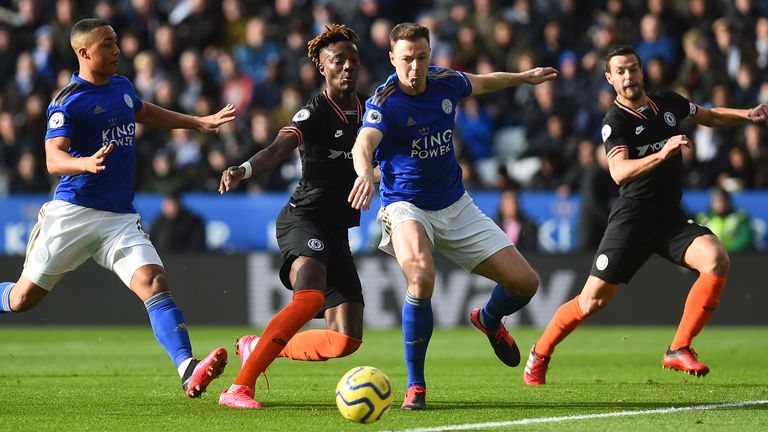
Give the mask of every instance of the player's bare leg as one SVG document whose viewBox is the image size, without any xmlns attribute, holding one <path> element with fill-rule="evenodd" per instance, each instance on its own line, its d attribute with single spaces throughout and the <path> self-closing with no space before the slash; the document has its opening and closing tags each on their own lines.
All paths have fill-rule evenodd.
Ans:
<svg viewBox="0 0 768 432">
<path fill-rule="evenodd" d="M 0 284 L 0 295 L 7 296 L 3 301 L 3 308 L 2 312 L 23 312 L 31 309 L 37 305 L 47 295 L 49 291 L 42 288 L 23 276 L 21 276 L 18 281 L 14 283 Z M 6 305 L 9 310 L 4 310 Z"/>
<path fill-rule="evenodd" d="M 696 376 L 704 376 L 709 372 L 709 368 L 698 360 L 698 356 L 691 346 L 691 341 L 701 330 L 714 312 L 719 303 L 719 299 L 725 286 L 727 275 L 730 268 L 730 259 L 725 249 L 715 235 L 705 235 L 696 238 L 686 251 L 684 258 L 686 265 L 700 272 L 699 276 L 691 289 L 687 298 L 682 318 L 672 343 L 662 359 L 662 366 L 669 369 L 681 371 Z"/>
<path fill-rule="evenodd" d="M 607 307 L 617 291 L 619 285 L 606 282 L 594 276 L 589 276 L 581 293 L 561 306 L 556 312 L 555 316 L 551 319 L 542 335 L 532 348 L 523 374 L 524 382 L 528 385 L 541 385 L 546 383 L 546 375 L 549 363 L 556 346 L 563 340 L 582 322 L 588 317 Z"/>
</svg>

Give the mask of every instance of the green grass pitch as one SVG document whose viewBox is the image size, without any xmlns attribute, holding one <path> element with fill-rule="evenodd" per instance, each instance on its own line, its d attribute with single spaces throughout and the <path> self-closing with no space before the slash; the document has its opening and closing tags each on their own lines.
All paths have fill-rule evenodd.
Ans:
<svg viewBox="0 0 768 432">
<path fill-rule="evenodd" d="M 410 413 L 400 410 L 406 376 L 399 330 L 367 331 L 362 349 L 347 358 L 318 363 L 278 360 L 268 369 L 269 391 L 262 376 L 257 383 L 257 398 L 265 407 L 260 410 L 234 410 L 217 406 L 218 393 L 231 383 L 240 366 L 231 342 L 253 329 L 225 327 L 191 327 L 195 354 L 203 355 L 219 344 L 230 351 L 230 363 L 224 375 L 198 400 L 184 398 L 175 369 L 147 326 L 143 327 L 0 328 L 0 431 L 130 430 L 187 431 L 398 431 L 422 428 L 436 431 L 454 424 L 455 430 L 640 431 L 768 431 L 768 404 L 762 402 L 749 406 L 594 418 L 589 415 L 738 402 L 768 400 L 768 327 L 707 327 L 694 345 L 713 372 L 703 379 L 661 369 L 660 358 L 675 330 L 671 328 L 582 326 L 561 345 L 552 361 L 547 385 L 530 389 L 521 382 L 522 365 L 511 370 L 497 360 L 483 335 L 471 328 L 435 329 L 427 359 L 428 411 Z M 334 406 L 334 388 L 344 371 L 361 364 L 373 365 L 388 374 L 396 391 L 394 407 L 380 422 L 364 426 L 345 421 Z M 513 334 L 525 354 L 541 330 L 535 329 L 514 329 Z M 551 417 L 576 416 L 568 420 L 555 422 Z M 497 428 L 481 424 L 499 421 Z M 525 419 L 544 419 L 535 424 Z"/>
</svg>

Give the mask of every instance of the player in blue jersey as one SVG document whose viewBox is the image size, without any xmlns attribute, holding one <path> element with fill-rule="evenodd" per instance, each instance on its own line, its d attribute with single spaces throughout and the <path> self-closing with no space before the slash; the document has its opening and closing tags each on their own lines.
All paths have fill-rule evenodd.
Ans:
<svg viewBox="0 0 768 432">
<path fill-rule="evenodd" d="M 426 408 L 425 356 L 433 327 L 432 310 L 430 300 L 434 289 L 435 267 L 431 251 L 436 250 L 466 270 L 498 282 L 486 306 L 471 311 L 470 321 L 486 335 L 499 359 L 510 367 L 520 363 L 519 349 L 501 322 L 502 318 L 523 308 L 536 292 L 539 284 L 538 276 L 497 225 L 480 211 L 465 191 L 452 140 L 456 107 L 463 97 L 491 92 L 522 83 L 539 84 L 556 78 L 558 73 L 554 68 L 537 68 L 519 73 L 500 72 L 476 75 L 430 66 L 429 29 L 416 24 L 404 23 L 394 27 L 390 35 L 390 60 L 396 70 L 366 103 L 366 116 L 352 151 L 357 178 L 348 199 L 354 208 L 368 209 L 374 192 L 372 160 L 374 153 L 381 170 L 381 207 L 378 216 L 384 234 L 379 248 L 395 256 L 406 278 L 407 293 L 403 308 L 402 320 L 406 363 L 409 377 L 403 409 L 422 410 Z"/>
<path fill-rule="evenodd" d="M 216 132 L 219 126 L 234 119 L 234 107 L 229 105 L 211 116 L 195 117 L 167 110 L 141 100 L 128 78 L 116 74 L 120 52 L 116 34 L 108 22 L 100 19 L 84 19 L 75 24 L 71 32 L 71 44 L 79 61 L 79 71 L 74 73 L 70 82 L 51 102 L 47 110 L 48 121 L 45 145 L 47 167 L 50 174 L 63 176 L 53 198 L 41 208 L 37 222 L 30 236 L 24 268 L 18 281 L 0 283 L 0 313 L 27 311 L 37 305 L 63 276 L 90 258 L 113 272 L 144 302 L 156 338 L 171 357 L 179 373 L 186 395 L 192 398 L 200 396 L 213 379 L 221 375 L 228 355 L 223 348 L 217 348 L 202 360 L 194 359 L 185 322 L 170 293 L 161 260 L 140 224 L 140 218 L 133 207 L 133 174 L 135 162 L 135 128 L 137 122 L 148 126 L 192 129 L 207 133 Z"/>
</svg>

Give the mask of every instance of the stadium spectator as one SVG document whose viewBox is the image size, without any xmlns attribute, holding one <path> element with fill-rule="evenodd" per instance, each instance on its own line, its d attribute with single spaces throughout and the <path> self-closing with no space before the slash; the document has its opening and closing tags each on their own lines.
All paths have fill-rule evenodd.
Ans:
<svg viewBox="0 0 768 432">
<path fill-rule="evenodd" d="M 593 252 L 597 249 L 608 222 L 610 211 L 618 195 L 618 189 L 609 173 L 605 150 L 600 144 L 596 146 L 590 141 L 582 141 L 582 145 L 590 148 L 594 156 L 591 163 L 585 167 L 580 180 L 580 203 L 576 239 L 576 250 L 581 251 Z M 589 146 L 584 143 L 590 142 Z"/>
<path fill-rule="evenodd" d="M 523 252 L 536 251 L 538 243 L 538 227 L 521 208 L 517 189 L 509 188 L 501 192 L 499 199 L 499 203 L 496 222 L 519 251 Z"/>
<path fill-rule="evenodd" d="M 189 182 L 185 174 L 177 169 L 173 153 L 165 148 L 161 148 L 156 151 L 152 158 L 149 173 L 145 175 L 140 184 L 140 191 L 147 192 L 167 194 L 181 190 L 185 190 Z"/>
<path fill-rule="evenodd" d="M 165 78 L 165 73 L 158 68 L 155 52 L 146 50 L 139 53 L 135 56 L 133 63 L 133 68 L 136 72 L 133 81 L 138 92 L 144 100 L 151 102 L 155 102 L 155 95 L 160 82 Z"/>
<path fill-rule="evenodd" d="M 640 39 L 637 45 L 637 50 L 644 64 L 647 64 L 651 58 L 658 57 L 664 61 L 665 65 L 671 68 L 675 68 L 679 61 L 677 44 L 674 39 L 664 32 L 671 29 L 663 27 L 658 16 L 649 13 L 643 16 L 640 25 Z"/>
<path fill-rule="evenodd" d="M 188 0 L 187 3 L 189 8 L 188 13 L 175 27 L 174 32 L 178 41 L 180 46 L 187 50 L 193 50 L 199 52 L 203 52 L 207 48 L 217 42 L 221 29 L 222 22 L 221 15 L 221 9 L 218 5 L 218 2 L 214 2 L 207 0 Z"/>
<path fill-rule="evenodd" d="M 355 91 L 361 56 L 356 45 L 359 36 L 351 29 L 342 25 L 333 25 L 308 43 L 308 56 L 325 78 L 327 89 L 312 99 L 294 115 L 289 125 L 284 126 L 271 145 L 253 155 L 243 165 L 230 167 L 222 172 L 219 193 L 224 194 L 241 180 L 279 168 L 281 162 L 298 149 L 302 156 L 302 176 L 299 184 L 277 219 L 277 238 L 283 260 L 280 270 L 280 278 L 285 287 L 293 291 L 292 301 L 272 318 L 260 336 L 248 335 L 240 337 L 236 343 L 243 367 L 234 382 L 219 398 L 220 405 L 236 408 L 260 408 L 261 404 L 254 399 L 256 380 L 277 357 L 306 361 L 320 361 L 347 356 L 356 351 L 362 343 L 363 305 L 362 288 L 350 250 L 348 228 L 359 225 L 360 213 L 346 204 L 347 192 L 356 178 L 352 163 L 345 155 L 351 149 L 364 115 L 363 104 L 368 97 Z M 297 333 L 311 318 L 325 318 L 326 329 Z"/>
<path fill-rule="evenodd" d="M 691 146 L 689 138 L 681 133 L 680 123 L 685 119 L 712 127 L 730 127 L 750 121 L 757 123 L 768 123 L 768 105 L 760 105 L 752 109 L 736 109 L 723 107 L 705 108 L 673 92 L 645 93 L 641 57 L 631 46 L 618 45 L 605 58 L 605 77 L 617 94 L 616 100 L 607 113 L 601 130 L 611 176 L 620 187 L 620 196 L 612 207 L 608 225 L 595 255 L 590 274 L 580 294 L 560 307 L 532 348 L 523 376 L 526 385 L 544 385 L 551 356 L 556 347 L 587 318 L 608 306 L 618 289 L 619 283 L 627 283 L 652 254 L 657 254 L 683 267 L 698 271 L 699 275 L 689 292 L 681 321 L 671 344 L 662 358 L 663 367 L 699 376 L 707 375 L 709 368 L 699 361 L 690 344 L 708 321 L 718 304 L 725 285 L 730 265 L 729 257 L 722 244 L 706 227 L 691 223 L 681 207 L 682 189 L 682 148 Z"/>
<path fill-rule="evenodd" d="M 713 189 L 710 198 L 710 206 L 708 210 L 697 215 L 696 222 L 709 228 L 719 239 L 728 252 L 735 252 L 753 250 L 755 246 L 754 233 L 749 215 L 743 210 L 735 208 L 733 202 L 731 194 L 724 189 L 719 187 Z"/>
<path fill-rule="evenodd" d="M 229 105 L 213 116 L 200 118 L 170 111 L 140 100 L 129 80 L 116 74 L 119 54 L 117 35 L 107 21 L 99 19 L 84 19 L 73 25 L 70 42 L 78 57 L 79 71 L 72 76 L 72 81 L 53 100 L 49 106 L 45 144 L 46 162 L 49 173 L 63 176 L 52 199 L 45 204 L 29 244 L 29 256 L 37 258 L 26 260 L 19 281 L 0 283 L 0 313 L 22 312 L 37 306 L 67 272 L 74 270 L 90 258 L 114 272 L 144 303 L 156 338 L 170 356 L 179 374 L 185 394 L 192 398 L 199 397 L 211 382 L 223 372 L 227 357 L 226 349 L 217 348 L 199 362 L 194 358 L 185 322 L 171 295 L 160 258 L 141 228 L 140 218 L 133 207 L 133 173 L 135 166 L 135 122 L 169 128 L 193 128 L 203 132 L 215 132 L 220 125 L 233 119 L 234 109 Z"/>
<path fill-rule="evenodd" d="M 24 194 L 49 193 L 51 189 L 51 183 L 40 173 L 41 169 L 38 157 L 34 152 L 27 150 L 22 153 L 20 157 L 15 171 L 11 177 L 9 185 L 9 192 L 12 193 Z"/>
<path fill-rule="evenodd" d="M 279 46 L 269 39 L 268 25 L 262 17 L 253 17 L 248 20 L 246 27 L 246 35 L 245 40 L 235 46 L 233 53 L 241 71 L 249 76 L 257 83 L 263 82 L 267 76 L 267 69 L 270 64 L 275 64 L 280 61 Z"/>
<path fill-rule="evenodd" d="M 179 60 L 180 80 L 178 84 L 178 103 L 182 110 L 189 112 L 194 112 L 197 100 L 201 97 L 205 97 L 217 99 L 219 94 L 219 88 L 208 72 L 204 69 L 203 62 L 200 53 L 194 50 L 186 49 L 182 54 Z"/>
<path fill-rule="evenodd" d="M 221 2 L 222 14 L 224 20 L 220 40 L 220 47 L 230 53 L 234 47 L 240 42 L 246 39 L 246 27 L 249 17 L 246 13 L 242 0 L 224 0 Z"/>
<path fill-rule="evenodd" d="M 153 221 L 150 231 L 150 238 L 157 251 L 165 252 L 187 253 L 204 251 L 206 247 L 206 232 L 204 223 L 200 216 L 188 209 L 182 202 L 178 193 L 165 194 L 161 203 L 161 214 Z"/>
<path fill-rule="evenodd" d="M 174 28 L 168 24 L 161 24 L 154 33 L 153 44 L 154 49 L 157 55 L 158 65 L 161 70 L 169 74 L 178 75 L 179 64 L 178 60 L 179 56 L 178 42 L 174 32 Z"/>
<path fill-rule="evenodd" d="M 250 76 L 241 73 L 237 64 L 231 53 L 224 51 L 218 54 L 217 61 L 219 76 L 219 87 L 221 90 L 222 102 L 234 105 L 238 112 L 247 112 L 251 105 L 254 92 L 254 81 Z"/>
</svg>

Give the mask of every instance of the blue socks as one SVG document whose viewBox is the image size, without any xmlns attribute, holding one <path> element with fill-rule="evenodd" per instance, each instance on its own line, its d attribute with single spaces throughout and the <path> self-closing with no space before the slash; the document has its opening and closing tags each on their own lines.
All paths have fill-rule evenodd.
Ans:
<svg viewBox="0 0 768 432">
<path fill-rule="evenodd" d="M 505 316 L 510 315 L 521 309 L 530 302 L 531 298 L 523 298 L 507 292 L 504 288 L 497 284 L 494 288 L 487 304 L 482 310 L 481 316 L 483 326 L 491 333 L 495 332 L 501 324 L 501 319 Z"/>
<path fill-rule="evenodd" d="M 158 341 L 168 353 L 177 368 L 186 360 L 192 357 L 191 343 L 182 313 L 177 307 L 172 297 L 170 292 L 166 291 L 155 295 L 144 302 L 145 306 L 147 310 L 153 331 Z"/>
<path fill-rule="evenodd" d="M 430 299 L 417 299 L 407 294 L 404 302 L 402 314 L 402 327 L 404 342 L 405 354 L 405 358 L 408 374 L 408 382 L 407 389 L 413 385 L 426 386 L 424 374 L 426 353 L 429 341 L 431 337 L 433 329 L 433 315 Z"/>
<path fill-rule="evenodd" d="M 10 297 L 11 291 L 15 283 L 9 282 L 2 282 L 0 285 L 0 314 L 13 312 L 10 306 Z"/>
</svg>

